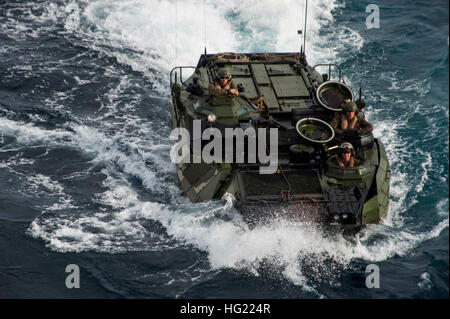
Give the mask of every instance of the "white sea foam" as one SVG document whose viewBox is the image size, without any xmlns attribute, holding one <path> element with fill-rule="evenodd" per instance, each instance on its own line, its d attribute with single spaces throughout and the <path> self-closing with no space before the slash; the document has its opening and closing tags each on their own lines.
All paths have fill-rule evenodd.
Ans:
<svg viewBox="0 0 450 319">
<path fill-rule="evenodd" d="M 97 1 L 88 5 L 83 13 L 100 31 L 92 35 L 94 46 L 106 53 L 115 57 L 119 62 L 131 66 L 133 70 L 142 72 L 149 77 L 158 79 L 165 84 L 168 71 L 177 64 L 193 65 L 204 47 L 203 23 L 199 16 L 199 4 L 193 1 Z M 219 10 L 211 6 L 206 6 L 207 14 L 210 20 L 208 27 L 211 36 L 208 46 L 210 51 L 222 51 L 236 47 L 237 42 L 233 38 L 234 33 L 229 24 Z M 109 50 L 100 48 L 105 41 L 117 49 Z M 119 49 L 123 47 L 134 50 L 134 53 L 124 53 Z M 166 91 L 165 86 L 161 85 L 156 87 L 162 91 Z M 178 11 L 178 18 L 175 16 Z"/>
<path fill-rule="evenodd" d="M 419 287 L 424 290 L 428 290 L 431 289 L 433 285 L 432 282 L 430 274 L 427 272 L 423 272 L 420 277 L 420 281 L 418 284 Z"/>
<path fill-rule="evenodd" d="M 8 9 L 4 8 L 6 20 L 0 25 L 0 29 L 4 35 L 13 39 L 22 40 L 26 39 L 27 37 L 38 38 L 43 33 L 50 32 L 55 29 L 55 25 L 49 24 L 50 19 L 56 23 L 56 4 L 46 2 L 38 3 L 19 3 L 9 3 Z M 37 12 L 42 12 L 42 14 L 34 14 Z M 19 18 L 17 18 L 17 13 L 20 13 Z"/>
<path fill-rule="evenodd" d="M 65 12 L 67 15 L 65 23 L 65 28 L 72 31 L 78 29 L 80 24 L 80 9 L 77 3 L 73 2 L 70 2 L 65 8 Z M 50 18 L 54 18 L 53 14 Z M 54 9 L 54 6 L 51 8 Z"/>
<path fill-rule="evenodd" d="M 115 209 L 123 209 L 132 206 L 137 202 L 138 202 L 137 195 L 132 189 L 129 185 L 117 185 L 117 181 L 109 177 L 103 182 L 103 186 L 110 188 L 98 196 L 97 197 L 96 202 L 109 206 Z"/>
<path fill-rule="evenodd" d="M 17 153 L 17 154 L 11 157 L 4 160 L 0 161 L 0 168 L 10 168 L 15 166 L 26 165 L 32 165 L 36 162 L 32 159 L 30 159 L 21 157 L 21 153 Z M 13 150 L 10 149 L 6 150 L 8 151 L 8 152 Z M 1 141 L 1 136 L 0 138 L 0 143 Z M 3 151 L 1 150 L 0 150 L 1 153 Z"/>
<path fill-rule="evenodd" d="M 243 270 L 258 276 L 262 263 L 269 264 L 272 269 L 283 275 L 293 283 L 301 285 L 311 291 L 315 291 L 308 283 L 311 278 L 333 277 L 338 269 L 347 267 L 352 260 L 381 261 L 396 255 L 405 255 L 420 242 L 439 236 L 440 232 L 448 226 L 448 218 L 428 232 L 418 234 L 407 230 L 395 230 L 382 225 L 371 225 L 358 234 L 353 240 L 348 240 L 340 234 L 329 234 L 315 225 L 296 223 L 281 220 L 251 229 L 242 220 L 228 201 L 221 205 L 217 203 L 185 204 L 175 207 L 164 204 L 150 202 L 128 201 L 134 197 L 132 188 L 125 188 L 103 198 L 108 204 L 120 209 L 114 212 L 104 212 L 108 217 L 108 222 L 102 221 L 105 216 L 96 214 L 79 218 L 65 216 L 34 221 L 30 230 L 34 236 L 45 239 L 50 247 L 59 251 L 72 251 L 95 250 L 109 252 L 118 252 L 137 249 L 156 249 L 147 244 L 153 243 L 154 235 L 143 227 L 145 220 L 157 221 L 163 225 L 169 236 L 186 245 L 190 245 L 208 252 L 208 258 L 212 269 L 231 268 Z M 170 238 L 159 237 L 158 244 L 162 246 L 170 243 Z M 313 265 L 307 277 L 301 270 L 306 265 Z M 56 227 L 56 232 L 48 231 Z"/>
<path fill-rule="evenodd" d="M 436 208 L 439 215 L 444 217 L 448 217 L 449 215 L 449 198 L 443 198 L 445 199 L 441 199 L 436 205 Z"/>
<path fill-rule="evenodd" d="M 56 181 L 52 180 L 49 176 L 47 176 L 40 174 L 35 175 L 27 176 L 27 179 L 30 185 L 30 189 L 37 191 L 42 187 L 46 190 L 56 194 L 62 194 L 63 190 L 64 189 L 62 185 Z"/>
<path fill-rule="evenodd" d="M 300 50 L 301 40 L 297 33 L 297 29 L 304 28 L 300 23 L 303 3 L 292 0 L 285 0 L 282 5 L 274 5 L 272 0 L 259 1 L 256 5 L 248 1 L 206 1 L 204 20 L 202 3 L 197 0 L 179 1 L 103 1 L 89 3 L 82 14 L 101 31 L 90 35 L 92 40 L 91 44 L 94 48 L 114 57 L 121 63 L 126 64 L 161 83 L 155 87 L 163 92 L 167 92 L 166 84 L 167 78 L 165 74 L 175 65 L 196 65 L 198 57 L 204 50 L 205 43 L 209 53 L 234 51 L 261 52 L 296 52 Z M 311 63 L 326 62 L 336 58 L 341 45 L 356 51 L 360 49 L 364 41 L 358 33 L 347 27 L 338 28 L 336 33 L 332 34 L 339 46 L 330 46 L 330 35 L 319 35 L 321 26 L 333 23 L 332 10 L 341 7 L 335 0 L 322 0 L 309 3 L 309 15 L 307 33 L 307 50 L 312 53 L 308 56 Z M 135 52 L 125 54 L 122 51 L 123 46 Z M 116 48 L 112 50 L 103 48 L 105 43 Z"/>
<path fill-rule="evenodd" d="M 432 161 L 431 154 L 429 153 L 426 154 L 426 159 L 421 164 L 422 170 L 423 168 L 423 173 L 420 180 L 419 184 L 417 184 L 415 190 L 417 193 L 421 193 L 424 187 L 426 182 L 428 179 L 428 170 L 432 165 Z"/>
</svg>

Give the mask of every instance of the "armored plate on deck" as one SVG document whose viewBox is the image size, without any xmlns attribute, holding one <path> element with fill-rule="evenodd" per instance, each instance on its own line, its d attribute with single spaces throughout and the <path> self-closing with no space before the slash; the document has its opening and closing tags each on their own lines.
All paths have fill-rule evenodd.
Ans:
<svg viewBox="0 0 450 319">
<path fill-rule="evenodd" d="M 302 77 L 297 75 L 293 75 L 291 76 L 272 76 L 270 77 L 274 87 L 277 97 L 281 98 L 282 97 L 308 97 L 311 95 L 307 89 Z"/>
</svg>

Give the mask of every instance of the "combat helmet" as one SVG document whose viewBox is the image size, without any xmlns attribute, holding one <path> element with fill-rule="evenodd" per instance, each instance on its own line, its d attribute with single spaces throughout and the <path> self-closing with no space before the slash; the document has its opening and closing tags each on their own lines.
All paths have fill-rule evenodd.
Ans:
<svg viewBox="0 0 450 319">
<path fill-rule="evenodd" d="M 340 152 L 347 151 L 352 151 L 350 152 L 354 153 L 354 148 L 352 144 L 348 142 L 343 142 L 345 143 L 340 144 L 339 149 Z"/>
<path fill-rule="evenodd" d="M 359 109 L 358 108 L 357 104 L 353 101 L 348 101 L 350 102 L 345 103 L 343 107 L 342 108 L 342 112 L 355 112 Z"/>
<path fill-rule="evenodd" d="M 222 68 L 218 70 L 217 75 L 219 79 L 229 79 L 227 80 L 231 79 L 231 74 L 229 70 L 225 68 Z"/>
</svg>

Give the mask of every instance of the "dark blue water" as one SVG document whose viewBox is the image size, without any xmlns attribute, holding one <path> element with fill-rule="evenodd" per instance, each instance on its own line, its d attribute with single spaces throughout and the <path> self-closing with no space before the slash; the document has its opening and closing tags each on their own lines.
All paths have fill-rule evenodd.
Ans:
<svg viewBox="0 0 450 319">
<path fill-rule="evenodd" d="M 177 64 L 195 64 L 206 42 L 209 53 L 224 51 L 294 51 L 299 49 L 298 30 L 301 4 L 297 1 L 285 1 L 286 8 L 272 1 L 206 1 L 206 21 L 202 16 L 203 9 L 199 1 L 164 1 L 51 0 L 31 2 L 0 0 L 0 297 L 41 298 L 105 297 L 150 298 L 448 298 L 449 126 L 448 1 L 380 1 L 380 29 L 367 29 L 365 8 L 370 2 L 321 0 L 309 5 L 307 54 L 310 64 L 336 62 L 344 69 L 345 78 L 356 92 L 362 87 L 367 104 L 366 115 L 375 127 L 375 135 L 385 143 L 392 170 L 390 212 L 382 224 L 369 226 L 352 238 L 336 233 L 329 233 L 316 226 L 284 221 L 249 229 L 228 200 L 193 204 L 180 196 L 174 166 L 170 160 L 168 72 Z M 67 264 L 77 264 L 81 271 L 79 289 L 66 289 Z M 367 289 L 365 269 L 371 263 L 380 268 L 380 289 Z"/>
</svg>

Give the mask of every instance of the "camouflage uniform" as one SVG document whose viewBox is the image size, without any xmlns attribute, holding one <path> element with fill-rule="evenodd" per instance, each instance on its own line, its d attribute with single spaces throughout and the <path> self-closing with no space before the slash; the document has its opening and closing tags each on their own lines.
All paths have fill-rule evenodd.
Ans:
<svg viewBox="0 0 450 319">
<path fill-rule="evenodd" d="M 364 134 L 365 134 L 372 131 L 374 129 L 373 128 L 370 122 L 369 122 L 363 118 L 356 115 L 355 116 L 357 117 L 357 121 L 352 129 L 356 129 L 361 131 L 363 135 Z M 332 126 L 336 133 L 341 134 L 343 133 L 342 126 L 342 122 L 341 118 L 342 114 L 337 114 L 334 118 L 330 124 L 330 126 Z"/>
<path fill-rule="evenodd" d="M 229 80 L 227 84 L 223 87 L 219 84 L 221 83 L 217 81 L 209 85 L 209 91 L 211 95 L 220 96 L 227 96 L 231 94 L 228 92 L 230 89 L 234 89 L 236 90 L 238 89 L 236 84 L 231 80 Z"/>
<path fill-rule="evenodd" d="M 227 96 L 232 95 L 237 96 L 238 94 L 238 90 L 237 86 L 231 79 L 231 74 L 226 68 L 222 68 L 218 70 L 217 75 L 217 79 L 214 83 L 210 84 L 209 89 L 210 94 L 216 96 Z M 223 86 L 221 85 L 220 80 L 221 79 L 227 79 L 227 83 Z M 234 93 L 229 91 L 231 90 L 235 90 Z"/>
<path fill-rule="evenodd" d="M 332 126 L 336 133 L 341 134 L 343 133 L 343 129 L 342 124 L 345 121 L 350 122 L 354 120 L 348 120 L 345 116 L 345 112 L 357 112 L 358 108 L 355 102 L 350 101 L 344 104 L 342 109 L 342 113 L 337 113 L 332 121 L 331 120 L 330 126 Z M 355 129 L 361 131 L 363 135 L 373 130 L 372 125 L 362 117 L 355 114 L 356 120 L 353 127 L 349 127 L 345 129 Z M 350 123 L 347 124 L 350 126 Z"/>
</svg>

